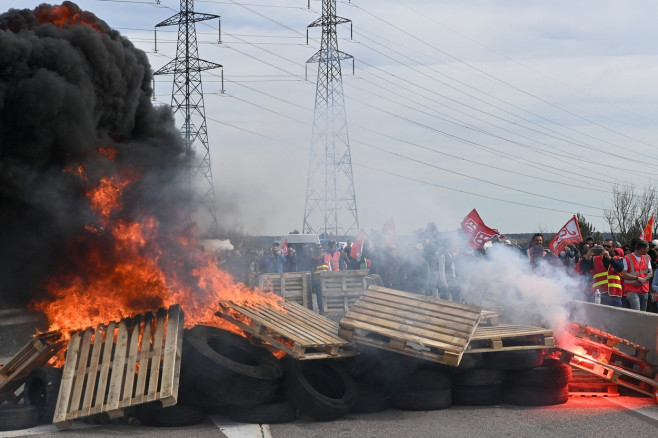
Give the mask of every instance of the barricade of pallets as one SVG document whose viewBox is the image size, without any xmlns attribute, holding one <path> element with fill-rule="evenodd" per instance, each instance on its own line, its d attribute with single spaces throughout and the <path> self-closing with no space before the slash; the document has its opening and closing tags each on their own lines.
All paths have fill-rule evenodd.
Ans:
<svg viewBox="0 0 658 438">
<path fill-rule="evenodd" d="M 649 349 L 601 330 L 596 329 L 590 326 L 578 323 L 570 322 L 567 327 L 569 333 L 577 338 L 590 341 L 599 345 L 603 345 L 626 356 L 630 356 L 640 361 L 646 361 L 647 356 Z"/>
<path fill-rule="evenodd" d="M 258 275 L 258 288 L 267 292 L 273 293 L 289 301 L 295 302 L 307 308 L 312 309 L 312 293 L 311 272 L 287 272 L 285 273 L 267 273 Z"/>
<path fill-rule="evenodd" d="M 552 330 L 539 327 L 526 326 L 506 324 L 499 324 L 488 326 L 478 326 L 470 340 L 466 353 L 481 353 L 510 350 L 546 349 L 555 347 L 555 341 Z"/>
<path fill-rule="evenodd" d="M 62 429 L 71 427 L 72 420 L 105 413 L 111 418 L 122 416 L 124 408 L 158 400 L 164 406 L 175 405 L 177 401 L 183 333 L 184 315 L 180 307 L 176 305 L 166 309 L 160 309 L 155 314 L 151 312 L 104 325 L 72 333 L 69 343 L 53 423 Z"/>
<path fill-rule="evenodd" d="M 262 305 L 245 306 L 228 301 L 220 302 L 222 310 L 215 314 L 236 325 L 243 330 L 253 336 L 252 341 L 284 352 L 296 359 L 301 360 L 345 357 L 357 354 L 355 346 L 338 335 L 339 328 L 337 323 L 296 303 L 283 301 L 280 309 L 272 308 Z M 238 317 L 232 312 L 237 312 Z"/>
<path fill-rule="evenodd" d="M 0 367 L 0 404 L 5 403 L 17 403 L 24 397 L 21 388 L 31 371 L 44 365 L 60 351 L 66 343 L 61 341 L 61 334 L 56 332 L 49 332 L 37 336 L 29 342 L 4 365 Z"/>
<path fill-rule="evenodd" d="M 363 296 L 353 305 L 339 323 L 341 337 L 361 345 L 371 346 L 444 364 L 457 366 L 481 317 L 481 309 L 477 307 L 377 286 L 370 286 Z"/>
<path fill-rule="evenodd" d="M 618 386 L 616 383 L 603 379 L 595 375 L 580 369 L 572 367 L 572 376 L 568 388 L 570 397 L 619 397 Z"/>
<path fill-rule="evenodd" d="M 605 380 L 623 386 L 650 397 L 658 399 L 658 380 L 638 374 L 630 370 L 606 363 L 599 362 L 590 356 L 566 349 L 558 346 L 557 350 L 560 361 L 587 372 Z"/>
<path fill-rule="evenodd" d="M 347 312 L 358 299 L 364 294 L 368 287 L 368 270 L 347 270 L 345 271 L 330 271 L 314 273 L 314 280 L 318 282 L 321 289 L 322 295 L 323 307 L 325 312 Z"/>
</svg>

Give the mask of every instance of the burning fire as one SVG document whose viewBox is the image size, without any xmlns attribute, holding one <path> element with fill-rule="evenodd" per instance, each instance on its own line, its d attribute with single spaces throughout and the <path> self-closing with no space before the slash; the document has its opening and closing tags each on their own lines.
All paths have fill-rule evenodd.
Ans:
<svg viewBox="0 0 658 438">
<path fill-rule="evenodd" d="M 47 6 L 39 8 L 34 12 L 38 20 L 42 23 L 52 23 L 61 29 L 66 26 L 70 27 L 71 26 L 80 24 L 89 26 L 96 30 L 97 32 L 102 33 L 103 31 L 100 27 L 98 22 L 88 15 L 89 14 L 82 11 L 73 3 L 67 1 L 59 6 Z"/>
<path fill-rule="evenodd" d="M 61 331 L 66 337 L 72 331 L 96 326 L 137 314 L 180 303 L 185 313 L 185 327 L 191 327 L 198 324 L 212 325 L 242 334 L 239 328 L 214 314 L 220 310 L 220 301 L 229 300 L 242 305 L 261 305 L 279 308 L 280 296 L 252 290 L 242 284 L 236 284 L 231 276 L 218 268 L 215 257 L 204 250 L 192 235 L 191 227 L 166 236 L 157 219 L 145 210 L 139 218 L 127 218 L 122 209 L 124 196 L 139 179 L 134 173 L 117 171 L 112 175 L 102 177 L 96 184 L 90 183 L 84 169 L 80 167 L 71 172 L 91 187 L 85 193 L 97 223 L 88 224 L 83 234 L 69 244 L 74 266 L 69 266 L 60 274 L 48 280 L 45 286 L 49 299 L 31 303 L 33 308 L 45 312 L 50 324 L 49 331 Z M 115 161 L 115 151 L 109 148 L 100 148 L 99 155 L 101 160 Z"/>
</svg>

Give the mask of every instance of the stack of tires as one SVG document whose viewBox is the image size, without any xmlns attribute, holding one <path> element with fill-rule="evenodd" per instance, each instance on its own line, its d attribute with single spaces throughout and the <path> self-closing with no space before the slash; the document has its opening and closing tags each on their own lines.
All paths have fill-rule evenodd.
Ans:
<svg viewBox="0 0 658 438">
<path fill-rule="evenodd" d="M 24 392 L 24 404 L 8 405 L 0 405 L 0 431 L 5 431 L 31 428 L 40 424 L 51 424 L 54 416 L 61 381 L 62 369 L 50 367 L 40 367 L 31 371 L 25 381 Z"/>
<path fill-rule="evenodd" d="M 453 377 L 452 391 L 453 399 L 453 404 L 457 405 L 472 406 L 481 406 L 497 404 L 501 402 L 502 387 L 505 376 L 504 371 L 487 368 L 476 368 L 468 370 L 463 370 L 456 373 Z"/>
<path fill-rule="evenodd" d="M 569 391 L 568 387 L 571 380 L 572 370 L 570 366 L 551 358 L 545 358 L 540 366 L 522 370 L 511 370 L 506 372 L 502 395 L 505 402 L 511 404 L 529 406 L 546 406 L 566 403 L 569 398 Z"/>
<path fill-rule="evenodd" d="M 451 375 L 441 367 L 422 367 L 408 376 L 403 382 L 401 386 L 391 393 L 391 406 L 397 409 L 403 410 L 422 411 L 437 410 L 449 408 L 452 404 Z"/>
<path fill-rule="evenodd" d="M 179 404 L 171 408 L 164 408 L 176 417 L 180 413 L 181 425 L 186 425 L 203 420 L 195 412 L 207 410 L 220 410 L 236 421 L 251 423 L 276 423 L 294 421 L 297 416 L 297 411 L 291 404 L 281 398 L 280 387 L 284 371 L 282 363 L 266 349 L 253 346 L 246 338 L 218 328 L 207 326 L 196 326 L 184 332 L 179 389 Z M 171 425 L 166 416 L 147 407 L 145 413 L 139 416 L 143 423 L 154 425 Z"/>
</svg>

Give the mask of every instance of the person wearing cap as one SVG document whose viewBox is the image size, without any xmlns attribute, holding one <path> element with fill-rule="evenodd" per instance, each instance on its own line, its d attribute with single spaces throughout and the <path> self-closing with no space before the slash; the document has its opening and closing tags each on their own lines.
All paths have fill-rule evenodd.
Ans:
<svg viewBox="0 0 658 438">
<path fill-rule="evenodd" d="M 283 273 L 286 260 L 285 256 L 281 254 L 279 245 L 275 243 L 275 245 L 271 247 L 270 251 L 265 257 L 265 269 L 267 273 Z"/>
<path fill-rule="evenodd" d="M 623 259 L 615 251 L 613 239 L 606 239 L 601 246 L 597 245 L 589 249 L 585 256 L 580 262 L 580 270 L 592 276 L 592 281 L 590 286 L 585 293 L 588 301 L 593 302 L 596 289 L 601 293 L 601 304 L 617 307 L 622 307 L 622 288 L 621 273 L 624 268 Z"/>
<path fill-rule="evenodd" d="M 624 269 L 622 273 L 622 279 L 628 302 L 631 309 L 636 310 L 646 311 L 648 295 L 653 275 L 653 271 L 651 266 L 651 262 L 647 254 L 649 246 L 648 242 L 639 239 L 635 245 L 634 252 L 624 257 Z"/>
</svg>

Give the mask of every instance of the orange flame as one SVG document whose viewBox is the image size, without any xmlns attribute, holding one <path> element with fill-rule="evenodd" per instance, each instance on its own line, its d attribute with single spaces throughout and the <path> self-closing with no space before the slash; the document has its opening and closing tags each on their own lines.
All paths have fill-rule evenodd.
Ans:
<svg viewBox="0 0 658 438">
<path fill-rule="evenodd" d="M 66 2 L 59 6 L 47 6 L 36 10 L 35 13 L 36 18 L 42 23 L 52 23 L 60 29 L 66 26 L 82 25 L 86 25 L 91 27 L 100 33 L 103 33 L 99 22 L 90 20 L 94 15 L 82 13 L 73 9 L 71 4 Z"/>
<path fill-rule="evenodd" d="M 102 178 L 98 184 L 87 192 L 89 203 L 101 226 L 88 225 L 84 234 L 72 243 L 74 265 L 61 275 L 48 279 L 45 286 L 50 299 L 31 303 L 31 308 L 45 312 L 50 324 L 49 331 L 61 331 L 67 338 L 70 332 L 107 323 L 140 313 L 180 304 L 185 313 L 185 327 L 200 324 L 216 326 L 244 335 L 238 327 L 214 314 L 221 310 L 219 301 L 227 300 L 247 306 L 261 305 L 281 309 L 279 296 L 248 288 L 243 284 L 235 283 L 231 275 L 219 269 L 215 257 L 205 251 L 188 230 L 175 236 L 162 236 L 159 221 L 153 216 L 144 212 L 138 220 L 121 219 L 122 195 L 138 178 L 113 175 Z M 113 160 L 116 153 L 106 148 L 98 150 L 105 159 Z M 74 173 L 86 182 L 85 169 L 76 169 Z M 161 242 L 167 242 L 166 250 Z M 171 247 L 176 249 L 172 255 Z"/>
</svg>

